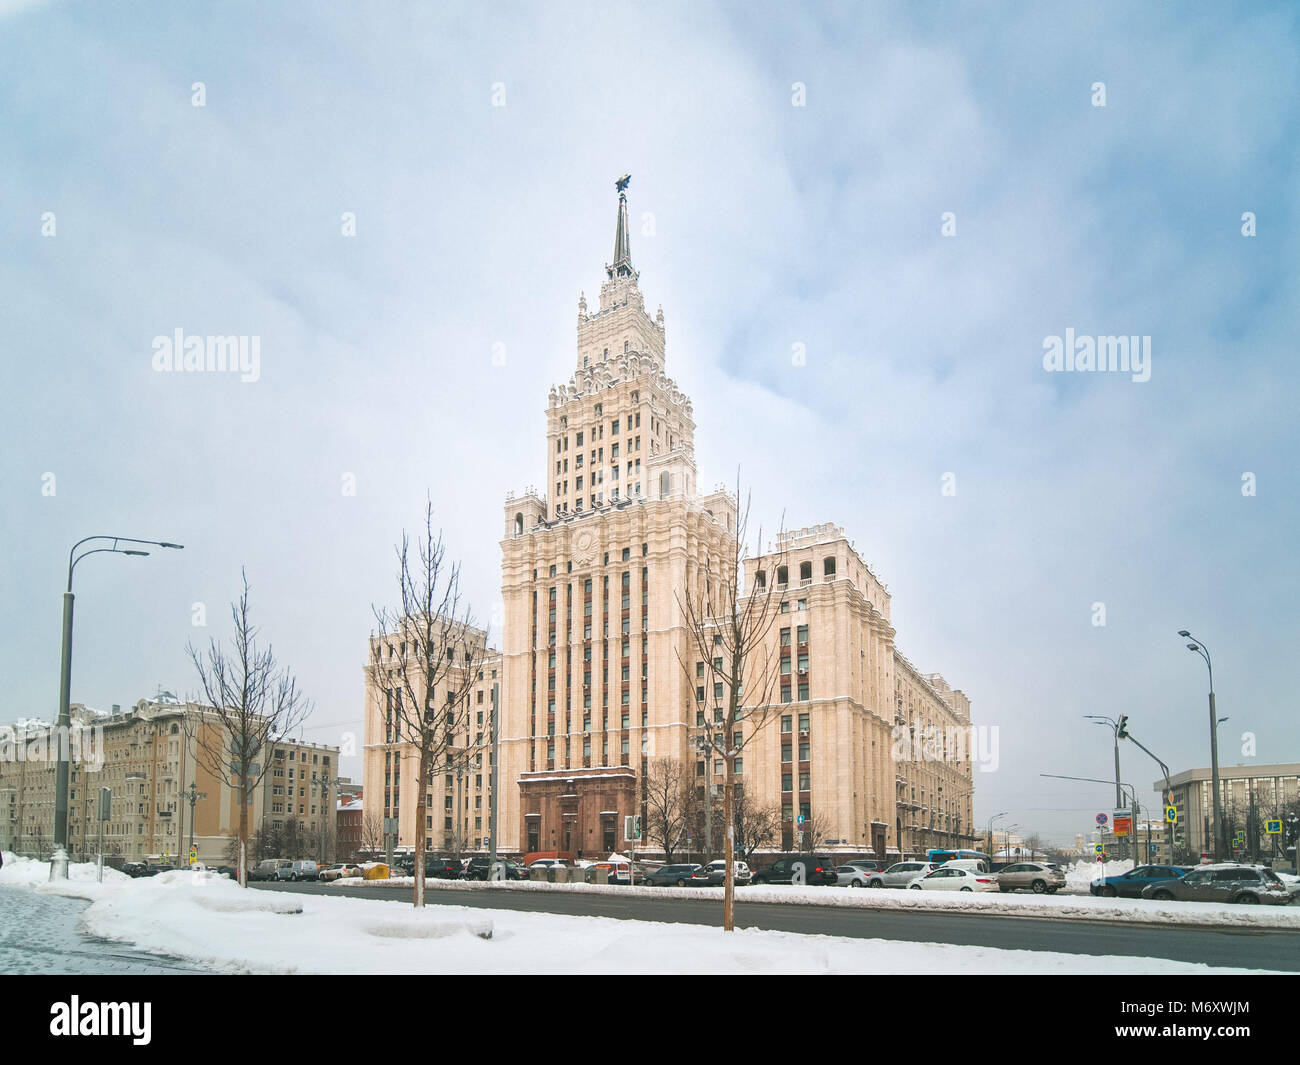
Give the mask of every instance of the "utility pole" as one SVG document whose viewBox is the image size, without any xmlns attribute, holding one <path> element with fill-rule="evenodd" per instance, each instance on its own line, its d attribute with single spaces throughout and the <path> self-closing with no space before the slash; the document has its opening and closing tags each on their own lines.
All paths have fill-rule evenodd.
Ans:
<svg viewBox="0 0 1300 1065">
<path fill-rule="evenodd" d="M 491 763 L 489 777 L 490 794 L 489 825 L 489 882 L 503 878 L 497 852 L 498 842 L 499 724 L 499 684 L 493 681 L 491 696 Z"/>
</svg>

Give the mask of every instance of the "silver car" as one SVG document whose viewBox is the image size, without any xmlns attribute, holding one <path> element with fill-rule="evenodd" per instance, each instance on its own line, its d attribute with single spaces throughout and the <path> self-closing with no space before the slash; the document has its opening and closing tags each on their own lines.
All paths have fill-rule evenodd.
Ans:
<svg viewBox="0 0 1300 1065">
<path fill-rule="evenodd" d="M 1038 894 L 1055 892 L 1066 885 L 1067 880 L 1063 871 L 1055 863 L 1041 862 L 1022 862 L 1008 866 L 996 873 L 999 891 L 1008 892 L 1020 889 L 1028 889 Z"/>
<path fill-rule="evenodd" d="M 926 875 L 940 867 L 935 863 L 913 861 L 897 862 L 884 870 L 872 873 L 868 879 L 869 886 L 875 888 L 906 888 L 913 879 Z"/>
</svg>

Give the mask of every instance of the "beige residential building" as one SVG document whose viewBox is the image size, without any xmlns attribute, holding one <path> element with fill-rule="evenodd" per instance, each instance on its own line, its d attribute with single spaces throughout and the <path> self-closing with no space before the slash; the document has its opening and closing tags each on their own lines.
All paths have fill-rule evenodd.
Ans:
<svg viewBox="0 0 1300 1065">
<path fill-rule="evenodd" d="M 403 733 L 394 701 L 401 686 L 392 676 L 393 662 L 409 651 L 404 641 L 371 638 L 366 668 L 363 764 L 364 815 L 359 831 L 364 844 L 383 837 L 382 820 L 396 818 L 399 824 L 395 850 L 414 851 L 419 831 L 423 831 L 427 850 L 451 853 L 482 849 L 489 828 L 491 755 L 490 742 L 492 685 L 499 682 L 500 653 L 486 646 L 487 632 L 474 628 L 471 639 L 484 649 L 483 661 L 469 692 L 470 704 L 466 713 L 458 715 L 462 725 L 426 780 L 426 809 L 424 826 L 417 827 L 418 748 L 400 738 Z M 463 673 L 448 678 L 458 691 L 464 684 Z M 445 688 L 433 693 L 438 706 L 445 703 Z M 366 819 L 382 822 L 367 827 Z"/>
<path fill-rule="evenodd" d="M 217 729 L 212 716 L 202 706 L 163 693 L 123 711 L 117 706 L 108 714 L 75 703 L 70 712 L 77 738 L 71 746 L 68 841 L 73 860 L 84 860 L 99 852 L 102 828 L 103 853 L 128 861 L 184 862 L 192 841 L 201 863 L 224 864 L 239 821 L 238 792 L 211 775 L 197 754 L 200 733 Z M 19 722 L 3 739 L 4 757 L 0 757 L 0 834 L 4 847 L 37 857 L 47 857 L 52 844 L 56 763 L 52 755 L 55 732 L 47 722 Z M 302 840 L 328 842 L 333 833 L 334 777 L 338 769 L 338 748 L 281 740 L 272 751 L 274 762 L 254 793 L 249 821 L 251 831 L 296 820 Z M 111 791 L 109 817 L 100 825 L 97 798 L 102 787 Z"/>
<path fill-rule="evenodd" d="M 688 664 L 696 657 L 679 600 L 720 579 L 736 531 L 736 503 L 725 489 L 701 490 L 695 465 L 693 404 L 666 374 L 663 309 L 648 315 L 631 260 L 625 182 L 620 182 L 614 254 L 594 310 L 579 298 L 574 376 L 550 391 L 543 462 L 550 500 L 534 491 L 508 496 L 504 506 L 501 825 L 504 849 L 569 851 L 590 856 L 625 847 L 624 816 L 643 812 L 639 783 L 652 757 L 672 757 L 695 767 L 703 788 L 716 788 L 717 773 L 696 754 L 695 740 L 722 695 L 695 684 Z M 747 561 L 747 588 L 762 574 L 782 591 L 784 616 L 772 632 L 788 670 L 776 697 L 789 708 L 748 747 L 737 770 L 747 792 L 785 812 L 785 847 L 795 841 L 799 815 L 822 829 L 820 842 L 839 849 L 888 854 L 973 843 L 971 758 L 956 735 L 970 727 L 970 703 L 936 674 L 922 675 L 897 652 L 889 619 L 890 595 L 836 526 L 821 525 L 783 535 L 773 554 Z M 924 755 L 925 730 L 938 728 L 938 747 Z M 896 746 L 902 732 L 917 737 L 901 759 Z M 368 759 L 367 794 L 378 795 Z"/>
</svg>

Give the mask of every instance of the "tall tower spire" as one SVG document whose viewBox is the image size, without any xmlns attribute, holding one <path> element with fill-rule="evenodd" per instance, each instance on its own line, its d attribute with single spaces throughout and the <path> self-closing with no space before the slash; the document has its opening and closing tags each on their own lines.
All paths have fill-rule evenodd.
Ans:
<svg viewBox="0 0 1300 1065">
<path fill-rule="evenodd" d="M 619 195 L 618 211 L 613 264 L 607 268 L 608 277 L 622 276 L 635 277 L 630 258 L 630 243 L 628 227 L 626 190 L 631 178 L 630 172 L 617 179 L 616 185 Z"/>
</svg>

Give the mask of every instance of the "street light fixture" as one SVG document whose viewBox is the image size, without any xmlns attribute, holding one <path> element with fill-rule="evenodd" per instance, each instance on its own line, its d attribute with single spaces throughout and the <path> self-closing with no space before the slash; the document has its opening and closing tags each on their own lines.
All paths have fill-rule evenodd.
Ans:
<svg viewBox="0 0 1300 1065">
<path fill-rule="evenodd" d="M 68 825 L 68 795 L 70 775 L 70 752 L 69 748 L 71 659 L 74 601 L 72 589 L 74 569 L 81 560 L 95 553 L 114 553 L 136 556 L 147 556 L 149 552 L 119 546 L 119 544 L 139 544 L 179 550 L 183 545 L 167 542 L 101 535 L 84 538 L 73 545 L 69 553 L 66 588 L 63 599 L 63 613 L 59 711 L 56 727 L 56 740 L 58 747 L 55 788 L 54 849 L 50 873 L 51 879 L 68 877 L 67 833 Z M 83 545 L 97 541 L 110 541 L 112 546 L 91 548 L 77 553 Z"/>
<path fill-rule="evenodd" d="M 999 818 L 1007 816 L 1008 812 L 1004 811 L 992 815 L 989 819 L 986 834 L 986 839 L 988 843 L 990 858 L 991 862 L 995 848 L 993 843 L 992 828 L 993 821 Z"/>
<path fill-rule="evenodd" d="M 1221 860 L 1224 853 L 1221 837 L 1222 829 L 1222 817 L 1217 739 L 1217 729 L 1218 723 L 1213 682 L 1213 674 L 1211 657 L 1203 642 L 1196 638 L 1187 630 L 1179 630 L 1178 635 L 1192 641 L 1186 645 L 1188 649 L 1198 654 L 1205 660 L 1209 676 L 1209 711 L 1213 800 L 1212 854 L 1215 861 Z"/>
</svg>

